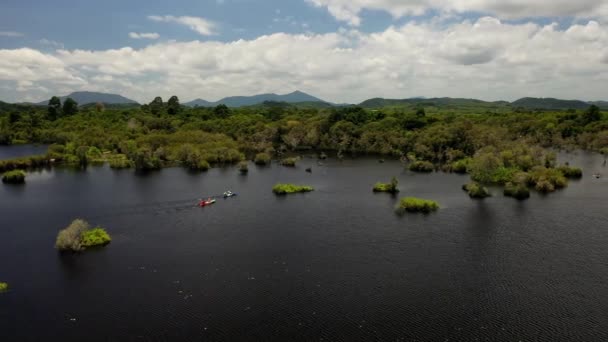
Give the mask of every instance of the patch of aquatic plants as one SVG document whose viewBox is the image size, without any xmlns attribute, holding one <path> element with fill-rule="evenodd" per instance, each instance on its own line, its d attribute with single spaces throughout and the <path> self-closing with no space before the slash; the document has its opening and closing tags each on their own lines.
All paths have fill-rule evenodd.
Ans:
<svg viewBox="0 0 608 342">
<path fill-rule="evenodd" d="M 303 186 L 291 184 L 276 184 L 272 189 L 275 194 L 280 195 L 299 193 L 310 192 L 314 190 L 314 188 L 310 186 Z"/>
<path fill-rule="evenodd" d="M 298 157 L 288 157 L 290 158 L 285 158 L 280 161 L 281 165 L 288 167 L 295 167 L 300 158 Z"/>
<path fill-rule="evenodd" d="M 401 214 L 405 212 L 411 212 L 430 213 L 435 211 L 439 209 L 439 204 L 435 201 L 423 199 L 412 197 L 407 197 L 401 199 L 396 209 L 397 213 Z"/>
<path fill-rule="evenodd" d="M 59 232 L 56 239 L 55 248 L 62 252 L 66 251 L 79 252 L 83 251 L 87 248 L 100 245 L 107 245 L 111 240 L 110 236 L 103 228 L 99 227 L 91 229 L 88 223 L 81 219 L 76 219 L 67 227 Z"/>
<path fill-rule="evenodd" d="M 267 153 L 264 152 L 256 154 L 254 161 L 256 165 L 262 165 L 262 166 L 270 164 L 271 160 L 271 156 Z"/>
<path fill-rule="evenodd" d="M 81 237 L 82 241 L 82 247 L 87 248 L 97 246 L 102 246 L 106 245 L 111 242 L 111 238 L 107 232 L 101 227 L 97 227 L 92 229 L 86 230 L 82 233 Z"/>
<path fill-rule="evenodd" d="M 503 192 L 504 196 L 511 197 L 520 200 L 528 199 L 530 196 L 530 192 L 527 186 L 523 184 L 519 183 L 521 184 L 513 183 L 510 182 L 506 184 Z"/>
<path fill-rule="evenodd" d="M 409 170 L 414 172 L 429 173 L 434 171 L 434 164 L 428 161 L 413 161 L 409 166 Z"/>
<path fill-rule="evenodd" d="M 248 167 L 248 162 L 246 161 L 241 161 L 238 165 L 239 172 L 242 174 L 247 174 L 249 170 Z"/>
<path fill-rule="evenodd" d="M 462 189 L 467 192 L 470 197 L 480 199 L 488 197 L 492 196 L 491 195 L 491 194 L 487 188 L 483 186 L 476 182 L 471 182 L 462 186 Z"/>
<path fill-rule="evenodd" d="M 577 179 L 582 178 L 583 174 L 582 169 L 580 168 L 575 167 L 571 167 L 568 165 L 564 165 L 557 168 L 566 178 Z"/>
<path fill-rule="evenodd" d="M 21 184 L 25 183 L 26 174 L 24 171 L 20 170 L 11 170 L 13 171 L 8 171 L 3 174 L 2 177 L 2 182 L 8 184 Z"/>
<path fill-rule="evenodd" d="M 48 166 L 52 163 L 49 157 L 45 155 L 39 155 L 33 156 L 23 157 L 5 160 L 0 160 L 0 172 L 9 171 L 17 169 L 31 169 L 40 168 Z"/>
<path fill-rule="evenodd" d="M 0 293 L 3 292 L 4 292 L 8 291 L 9 285 L 8 287 L 8 283 L 2 282 L 0 282 Z"/>
<path fill-rule="evenodd" d="M 400 191 L 397 187 L 398 185 L 398 181 L 396 177 L 393 177 L 389 183 L 383 183 L 379 182 L 374 185 L 373 190 L 375 192 L 386 192 L 394 194 Z"/>
</svg>

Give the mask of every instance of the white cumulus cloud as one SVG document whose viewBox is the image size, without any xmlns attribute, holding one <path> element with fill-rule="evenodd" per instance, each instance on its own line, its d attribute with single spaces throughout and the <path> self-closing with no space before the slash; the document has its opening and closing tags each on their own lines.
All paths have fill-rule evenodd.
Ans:
<svg viewBox="0 0 608 342">
<path fill-rule="evenodd" d="M 595 18 L 608 16 L 608 0 L 305 0 L 318 7 L 326 8 L 338 20 L 347 22 L 351 25 L 358 26 L 361 22 L 360 13 L 364 10 L 376 10 L 388 12 L 394 17 L 399 18 L 407 15 L 418 16 L 425 14 L 432 10 L 440 12 L 470 13 L 471 12 L 489 15 L 504 19 L 543 17 L 574 17 Z"/>
<path fill-rule="evenodd" d="M 216 25 L 212 22 L 206 19 L 198 17 L 186 16 L 179 16 L 179 17 L 168 15 L 162 16 L 152 15 L 147 18 L 153 21 L 160 22 L 175 23 L 180 24 L 186 26 L 190 29 L 202 35 L 207 36 L 215 34 L 215 27 Z"/>
<path fill-rule="evenodd" d="M 295 34 L 277 33 L 252 39 L 227 42 L 212 41 L 156 42 L 142 48 L 127 47 L 104 50 L 59 50 L 48 53 L 29 48 L 0 50 L 0 87 L 12 89 L 0 92 L 0 100 L 12 102 L 34 97 L 42 99 L 83 89 L 119 93 L 141 102 L 148 102 L 157 95 L 165 97 L 177 94 L 183 102 L 196 98 L 214 100 L 231 95 L 245 95 L 269 92 L 283 93 L 298 89 L 331 101 L 356 103 L 372 97 L 403 98 L 414 96 L 440 96 L 478 98 L 488 100 L 513 100 L 523 96 L 573 98 L 589 100 L 607 99 L 605 89 L 608 82 L 608 25 L 593 20 L 564 27 L 557 24 L 507 23 L 495 17 L 483 17 L 450 24 L 419 23 L 413 22 L 374 33 L 348 30 L 322 34 Z"/>
<path fill-rule="evenodd" d="M 157 33 L 144 33 L 130 32 L 129 35 L 130 38 L 135 39 L 157 39 L 161 36 Z"/>
</svg>

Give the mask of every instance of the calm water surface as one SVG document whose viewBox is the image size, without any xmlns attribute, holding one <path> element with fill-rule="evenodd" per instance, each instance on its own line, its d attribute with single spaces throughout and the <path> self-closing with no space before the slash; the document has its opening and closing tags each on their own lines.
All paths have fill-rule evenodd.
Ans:
<svg viewBox="0 0 608 342">
<path fill-rule="evenodd" d="M 48 145 L 20 145 L 8 146 L 0 145 L 0 160 L 27 156 L 45 154 L 48 149 Z"/>
<path fill-rule="evenodd" d="M 12 290 L 0 295 L 0 329 L 3 341 L 60 340 L 64 341 L 215 340 L 438 341 L 502 340 L 507 341 L 608 341 L 608 178 L 593 179 L 591 173 L 603 170 L 600 156 L 582 153 L 561 159 L 583 167 L 587 175 L 580 181 L 572 181 L 567 189 L 545 197 L 535 194 L 525 203 L 504 197 L 494 188 L 495 196 L 483 201 L 470 200 L 459 188 L 469 179 L 465 176 L 436 173 L 427 175 L 407 173 L 397 161 L 380 164 L 370 159 L 328 161 L 319 167 L 314 159 L 304 159 L 297 168 L 250 166 L 249 174 L 241 177 L 235 168 L 215 169 L 198 175 L 177 168 L 144 175 L 96 167 L 83 172 L 58 169 L 28 175 L 26 186 L 0 186 L 0 280 L 9 282 Z M 108 247 L 76 256 L 59 256 L 53 248 L 57 231 L 79 217 L 107 228 L 114 240 Z M 373 183 L 398 175 L 402 194 L 438 200 L 442 207 L 436 214 L 395 216 L 393 210 L 398 198 L 370 192 Z M 276 198 L 270 189 L 277 181 L 314 185 L 316 192 Z M 206 208 L 193 207 L 199 197 L 220 194 L 229 188 L 240 195 Z M 312 175 L 303 171 L 312 164 Z"/>
</svg>

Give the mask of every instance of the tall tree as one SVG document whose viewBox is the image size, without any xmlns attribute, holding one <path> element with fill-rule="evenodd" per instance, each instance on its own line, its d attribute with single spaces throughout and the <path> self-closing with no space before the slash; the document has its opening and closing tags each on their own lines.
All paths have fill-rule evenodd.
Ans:
<svg viewBox="0 0 608 342">
<path fill-rule="evenodd" d="M 163 101 L 161 97 L 159 96 L 158 96 L 154 98 L 154 99 L 149 105 L 151 113 L 154 115 L 160 115 L 163 109 Z"/>
<path fill-rule="evenodd" d="M 583 120 L 585 123 L 589 123 L 593 122 L 598 121 L 601 119 L 601 115 L 599 107 L 596 105 L 591 105 L 583 114 Z"/>
<path fill-rule="evenodd" d="M 224 104 L 220 104 L 214 108 L 214 115 L 220 118 L 224 118 L 228 117 L 230 113 L 230 109 Z"/>
<path fill-rule="evenodd" d="M 180 103 L 178 97 L 174 95 L 168 101 L 168 114 L 173 115 L 178 114 L 180 110 Z"/>
<path fill-rule="evenodd" d="M 75 115 L 78 111 L 78 103 L 74 100 L 72 98 L 68 98 L 64 101 L 63 108 L 63 115 L 68 116 Z"/>
<path fill-rule="evenodd" d="M 48 107 L 48 116 L 50 120 L 54 120 L 58 118 L 61 114 L 61 101 L 59 97 L 55 96 L 54 96 L 49 100 Z"/>
</svg>

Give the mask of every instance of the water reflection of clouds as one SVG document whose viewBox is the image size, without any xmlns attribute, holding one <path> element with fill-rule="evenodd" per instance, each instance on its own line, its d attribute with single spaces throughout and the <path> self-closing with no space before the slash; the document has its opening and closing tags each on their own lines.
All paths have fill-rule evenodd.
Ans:
<svg viewBox="0 0 608 342">
<path fill-rule="evenodd" d="M 27 177 L 27 182 L 32 182 L 48 180 L 52 179 L 56 177 L 56 173 L 54 172 L 50 169 L 39 169 L 41 170 L 37 170 L 28 172 Z"/>
</svg>

